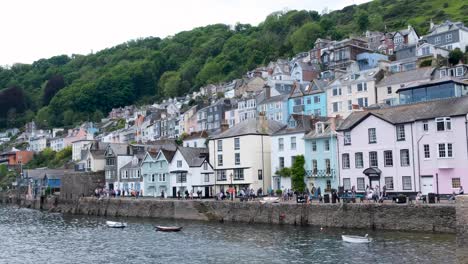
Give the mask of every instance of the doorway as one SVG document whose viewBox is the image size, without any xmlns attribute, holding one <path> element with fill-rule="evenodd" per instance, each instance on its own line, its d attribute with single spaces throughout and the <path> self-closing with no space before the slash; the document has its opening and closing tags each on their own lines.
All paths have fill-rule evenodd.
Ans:
<svg viewBox="0 0 468 264">
<path fill-rule="evenodd" d="M 427 195 L 428 193 L 432 193 L 434 192 L 433 185 L 433 176 L 421 176 L 421 192 L 423 195 Z"/>
</svg>

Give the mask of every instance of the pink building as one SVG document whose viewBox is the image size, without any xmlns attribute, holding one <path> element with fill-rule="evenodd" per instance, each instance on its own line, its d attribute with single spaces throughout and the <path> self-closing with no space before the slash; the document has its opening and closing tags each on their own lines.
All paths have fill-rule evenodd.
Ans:
<svg viewBox="0 0 468 264">
<path fill-rule="evenodd" d="M 384 108 L 352 113 L 338 129 L 340 178 L 340 185 L 349 190 L 354 185 L 358 192 L 364 192 L 367 185 L 374 188 L 378 185 L 381 189 L 385 185 L 388 192 L 414 194 L 420 191 L 424 194 L 430 193 L 449 194 L 458 191 L 460 186 L 468 186 L 468 96 L 448 99 Z"/>
</svg>

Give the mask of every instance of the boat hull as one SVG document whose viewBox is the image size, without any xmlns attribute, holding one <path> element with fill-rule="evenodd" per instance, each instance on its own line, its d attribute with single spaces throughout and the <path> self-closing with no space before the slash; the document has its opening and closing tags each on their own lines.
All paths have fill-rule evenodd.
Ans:
<svg viewBox="0 0 468 264">
<path fill-rule="evenodd" d="M 128 225 L 126 223 L 120 222 L 106 221 L 106 223 L 107 227 L 112 228 L 124 228 Z"/>
<path fill-rule="evenodd" d="M 342 235 L 342 240 L 346 242 L 353 243 L 369 243 L 373 240 L 372 239 L 367 237 L 353 236 Z"/>
<path fill-rule="evenodd" d="M 183 227 L 171 226 L 155 226 L 156 230 L 156 231 L 167 232 L 177 232 L 181 231 Z"/>
</svg>

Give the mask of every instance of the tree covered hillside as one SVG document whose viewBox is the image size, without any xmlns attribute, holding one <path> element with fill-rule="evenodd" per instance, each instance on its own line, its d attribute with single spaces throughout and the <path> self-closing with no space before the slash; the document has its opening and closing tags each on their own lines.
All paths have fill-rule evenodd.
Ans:
<svg viewBox="0 0 468 264">
<path fill-rule="evenodd" d="M 323 37 L 334 39 L 341 39 L 351 34 L 360 34 L 366 30 L 393 30 L 405 28 L 409 22 L 422 34 L 426 33 L 431 17 L 436 23 L 446 19 L 461 20 L 468 24 L 468 5 L 461 0 L 377 0 L 358 6 L 349 6 L 339 11 L 335 11 L 321 15 L 315 11 L 298 11 L 278 12 L 270 15 L 259 25 L 238 24 L 233 27 L 217 24 L 186 31 L 164 39 L 150 37 L 132 41 L 88 55 L 62 55 L 36 61 L 32 64 L 17 64 L 7 68 L 0 68 L 0 101 L 0 127 L 8 127 L 19 126 L 33 119 L 42 127 L 59 126 L 69 126 L 84 120 L 98 120 L 112 108 L 137 103 L 145 103 L 160 100 L 165 97 L 183 95 L 206 84 L 226 81 L 240 77 L 247 71 L 281 57 L 287 57 L 312 48 L 316 38 Z"/>
</svg>

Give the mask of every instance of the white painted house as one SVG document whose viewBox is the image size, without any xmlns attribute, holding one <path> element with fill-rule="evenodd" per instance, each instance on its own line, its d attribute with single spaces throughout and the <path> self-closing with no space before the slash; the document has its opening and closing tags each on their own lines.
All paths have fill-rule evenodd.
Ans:
<svg viewBox="0 0 468 264">
<path fill-rule="evenodd" d="M 198 148 L 178 147 L 168 167 L 168 170 L 170 174 L 170 192 L 173 197 L 177 197 L 180 192 L 180 196 L 184 196 L 186 191 L 193 194 L 195 198 L 197 195 L 197 191 L 201 191 L 203 197 L 210 197 L 214 195 L 214 186 L 215 182 L 213 169 L 208 160 L 208 149 L 204 148 Z"/>
</svg>

